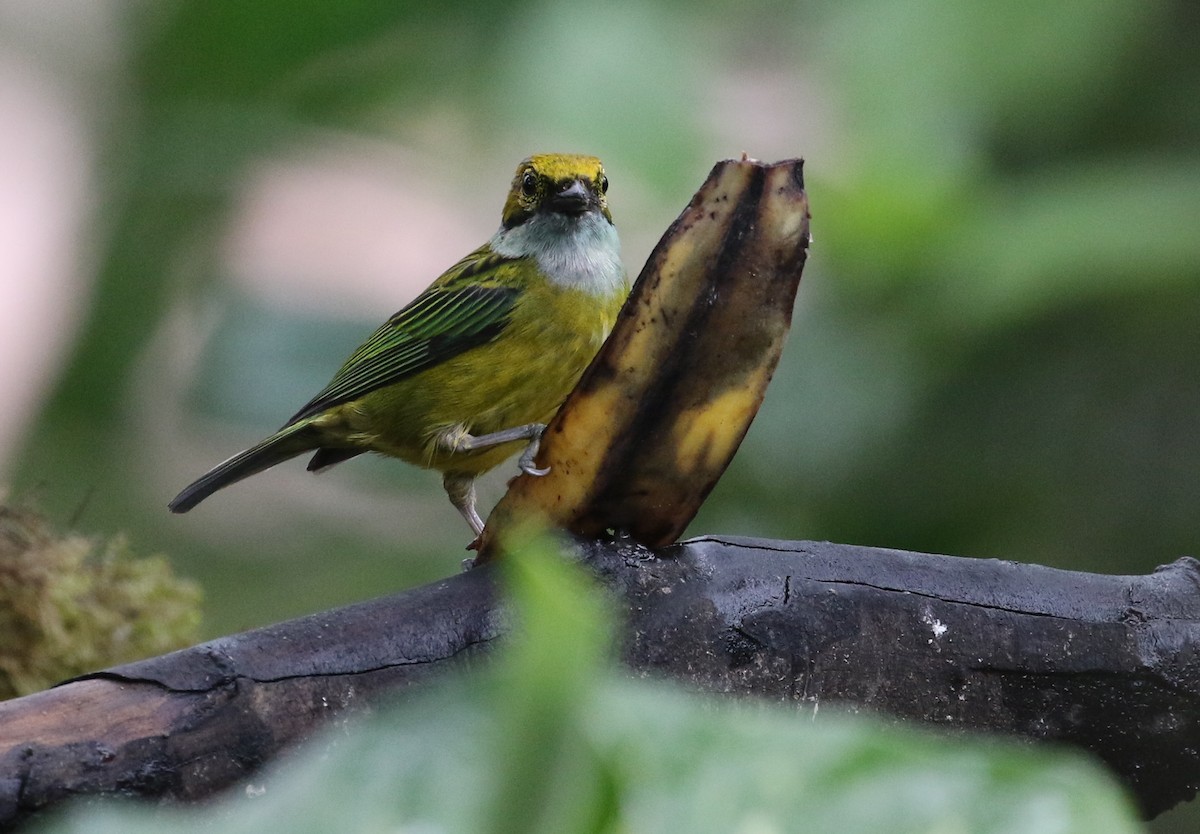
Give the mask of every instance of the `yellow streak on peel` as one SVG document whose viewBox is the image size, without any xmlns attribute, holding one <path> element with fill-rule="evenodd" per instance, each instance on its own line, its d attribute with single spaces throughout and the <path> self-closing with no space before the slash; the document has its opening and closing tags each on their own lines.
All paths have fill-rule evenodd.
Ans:
<svg viewBox="0 0 1200 834">
<path fill-rule="evenodd" d="M 759 370 L 746 387 L 729 389 L 714 399 L 691 408 L 679 416 L 670 445 L 676 452 L 677 468 L 682 471 L 711 471 L 729 459 L 742 437 L 741 432 L 730 432 L 726 426 L 748 424 L 748 416 L 757 412 L 766 381 L 762 378 L 769 375 L 769 370 Z"/>
<path fill-rule="evenodd" d="M 785 204 L 789 210 L 785 211 L 778 209 L 764 213 L 763 221 L 764 225 L 772 225 L 776 227 L 774 234 L 780 241 L 789 241 L 796 240 L 804 233 L 807 226 L 807 215 L 794 210 L 795 201 Z"/>
<path fill-rule="evenodd" d="M 540 462 L 551 470 L 539 483 L 530 484 L 527 488 L 535 492 L 540 487 L 555 493 L 555 508 L 576 508 L 584 505 L 603 458 L 603 451 L 610 447 L 621 427 L 617 420 L 603 419 L 605 415 L 619 414 L 625 391 L 621 386 L 606 386 L 592 392 L 587 401 L 587 408 L 580 408 L 564 416 L 561 435 L 556 435 L 553 455 Z M 560 525 L 565 519 L 553 519 Z"/>
</svg>

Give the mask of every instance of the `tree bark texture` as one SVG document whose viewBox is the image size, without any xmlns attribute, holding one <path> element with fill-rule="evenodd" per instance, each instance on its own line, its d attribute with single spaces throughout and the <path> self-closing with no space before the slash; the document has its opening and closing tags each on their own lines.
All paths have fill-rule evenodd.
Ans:
<svg viewBox="0 0 1200 834">
<path fill-rule="evenodd" d="M 614 592 L 625 613 L 624 660 L 639 673 L 678 679 L 697 689 L 810 705 L 837 704 L 934 725 L 1074 744 L 1102 758 L 1129 788 L 1149 817 L 1193 796 L 1200 782 L 1200 563 L 1187 557 L 1145 576 L 1103 576 L 1004 561 L 961 558 L 837 544 L 707 537 L 652 551 L 630 541 L 583 543 L 582 558 Z M 486 567 L 399 594 L 217 640 L 190 649 L 96 673 L 42 693 L 0 704 L 0 828 L 72 795 L 107 794 L 196 799 L 228 786 L 330 721 L 475 658 L 504 633 L 505 615 L 495 595 L 493 566 Z"/>
</svg>

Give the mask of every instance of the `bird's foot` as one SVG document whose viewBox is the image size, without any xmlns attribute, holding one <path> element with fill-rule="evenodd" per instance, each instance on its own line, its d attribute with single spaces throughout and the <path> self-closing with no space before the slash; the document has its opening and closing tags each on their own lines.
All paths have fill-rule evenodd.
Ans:
<svg viewBox="0 0 1200 834">
<path fill-rule="evenodd" d="M 544 424 L 536 424 L 538 428 L 524 451 L 518 459 L 518 465 L 521 471 L 531 476 L 540 477 L 544 476 L 550 472 L 550 467 L 540 468 L 533 464 L 540 447 L 540 439 L 545 428 Z"/>
</svg>

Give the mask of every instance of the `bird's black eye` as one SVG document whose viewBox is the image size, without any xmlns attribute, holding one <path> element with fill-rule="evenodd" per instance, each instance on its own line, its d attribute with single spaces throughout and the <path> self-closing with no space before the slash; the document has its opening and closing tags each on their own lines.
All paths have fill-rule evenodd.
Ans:
<svg viewBox="0 0 1200 834">
<path fill-rule="evenodd" d="M 537 191 L 537 177 L 531 170 L 524 174 L 521 184 L 522 194 L 527 197 L 533 197 Z"/>
<path fill-rule="evenodd" d="M 600 189 L 601 193 L 606 193 L 608 189 L 609 185 L 608 179 L 606 175 L 602 175 L 600 181 Z"/>
</svg>

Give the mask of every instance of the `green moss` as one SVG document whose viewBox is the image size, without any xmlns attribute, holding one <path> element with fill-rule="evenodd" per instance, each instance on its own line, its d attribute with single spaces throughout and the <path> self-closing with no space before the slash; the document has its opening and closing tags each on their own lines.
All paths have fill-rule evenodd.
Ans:
<svg viewBox="0 0 1200 834">
<path fill-rule="evenodd" d="M 136 557 L 121 534 L 107 541 L 54 531 L 44 518 L 28 508 L 0 503 L 0 699 L 31 693 L 78 674 L 194 644 L 201 616 L 201 592 L 197 583 L 174 576 L 165 557 Z"/>
</svg>

